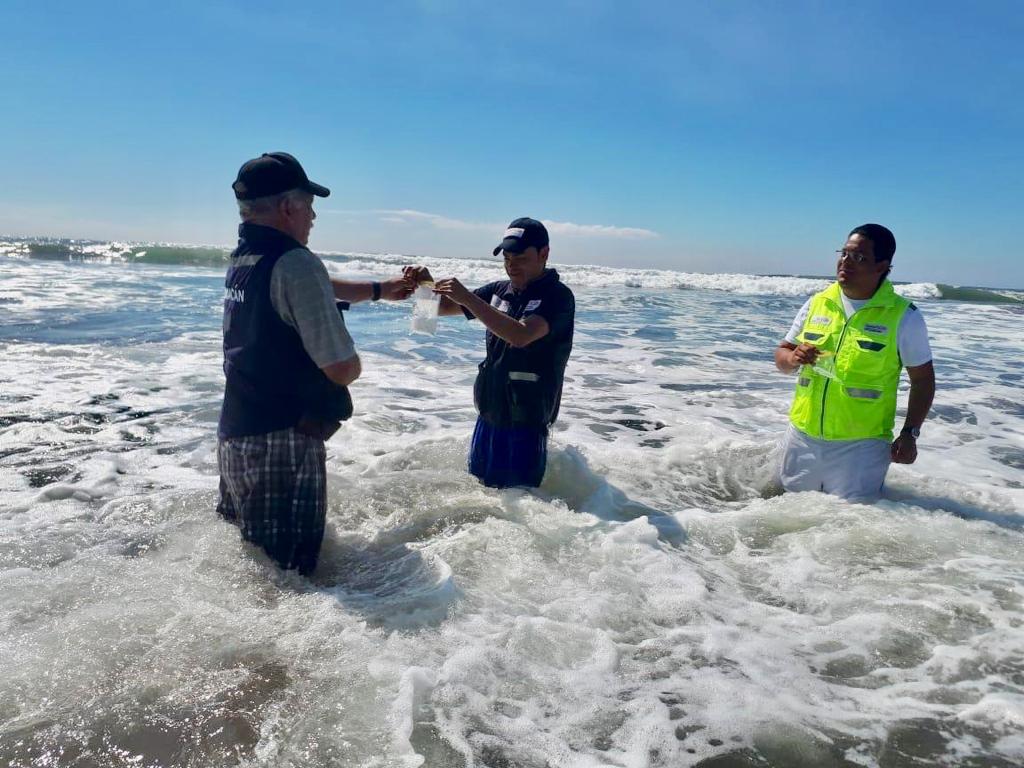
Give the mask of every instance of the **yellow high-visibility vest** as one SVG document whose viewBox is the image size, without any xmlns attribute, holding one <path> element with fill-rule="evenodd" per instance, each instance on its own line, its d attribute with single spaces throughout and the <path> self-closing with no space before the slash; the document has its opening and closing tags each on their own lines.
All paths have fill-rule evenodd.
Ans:
<svg viewBox="0 0 1024 768">
<path fill-rule="evenodd" d="M 897 346 L 897 333 L 903 315 L 912 305 L 910 301 L 896 294 L 891 283 L 886 279 L 868 302 L 850 317 L 846 317 L 838 282 L 814 296 L 797 342 L 812 344 L 834 356 L 835 379 L 819 373 L 810 366 L 801 366 L 790 414 L 791 423 L 802 432 L 812 437 L 828 440 L 845 440 L 871 438 L 892 440 L 899 379 L 902 365 Z"/>
</svg>

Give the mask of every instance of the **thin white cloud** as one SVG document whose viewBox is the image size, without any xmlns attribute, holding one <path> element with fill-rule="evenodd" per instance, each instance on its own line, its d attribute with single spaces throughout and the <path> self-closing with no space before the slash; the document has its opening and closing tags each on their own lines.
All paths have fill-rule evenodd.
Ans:
<svg viewBox="0 0 1024 768">
<path fill-rule="evenodd" d="M 440 230 L 461 231 L 501 232 L 506 226 L 506 222 L 474 222 L 411 209 L 374 209 L 361 211 L 351 210 L 327 210 L 323 213 L 363 216 L 378 216 L 380 221 L 391 224 L 407 224 L 423 223 Z M 659 237 L 658 233 L 649 229 L 596 224 L 583 224 L 543 220 L 550 233 L 566 237 L 617 239 L 650 239 Z"/>
<path fill-rule="evenodd" d="M 648 229 L 594 224 L 578 224 L 570 222 L 545 221 L 544 222 L 550 233 L 568 236 L 613 238 L 630 239 L 647 239 L 659 237 L 658 233 Z"/>
<path fill-rule="evenodd" d="M 453 218 L 431 213 L 407 209 L 398 210 L 378 210 L 373 213 L 403 220 L 409 223 L 416 222 L 426 223 L 436 228 L 446 230 L 477 231 L 492 231 L 503 228 L 503 224 L 472 222 Z"/>
</svg>

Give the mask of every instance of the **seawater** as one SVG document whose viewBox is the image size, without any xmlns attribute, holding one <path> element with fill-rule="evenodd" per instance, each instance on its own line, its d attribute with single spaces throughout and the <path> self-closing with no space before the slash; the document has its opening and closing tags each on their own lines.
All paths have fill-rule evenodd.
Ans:
<svg viewBox="0 0 1024 768">
<path fill-rule="evenodd" d="M 773 482 L 793 380 L 774 371 L 771 353 L 805 297 L 825 283 L 813 279 L 560 267 L 578 302 L 576 341 L 544 485 L 536 492 L 483 489 L 464 470 L 473 414 L 471 386 L 484 343 L 479 324 L 443 317 L 436 336 L 409 335 L 411 304 L 360 304 L 346 314 L 365 372 L 352 389 L 357 415 L 328 443 L 329 529 L 318 572 L 311 581 L 279 572 L 216 518 L 215 426 L 222 390 L 220 327 L 222 272 L 218 267 L 141 264 L 109 245 L 93 245 L 95 259 L 39 258 L 10 247 L 0 267 L 0 766 L 462 766 L 588 768 L 592 766 L 1018 766 L 1024 759 L 1024 346 L 1021 304 L 942 301 L 943 290 L 926 284 L 901 287 L 924 311 L 931 332 L 940 391 L 914 466 L 893 466 L 882 502 L 858 506 L 816 493 L 781 495 Z M 404 258 L 361 254 L 328 261 L 338 276 L 394 275 Z M 499 262 L 429 260 L 434 276 L 454 274 L 473 285 L 502 277 Z"/>
</svg>

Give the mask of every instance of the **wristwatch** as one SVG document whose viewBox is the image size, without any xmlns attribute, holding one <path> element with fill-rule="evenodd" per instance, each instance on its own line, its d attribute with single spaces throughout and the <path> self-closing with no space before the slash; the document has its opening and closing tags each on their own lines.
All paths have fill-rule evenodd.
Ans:
<svg viewBox="0 0 1024 768">
<path fill-rule="evenodd" d="M 905 426 L 900 433 L 901 436 L 909 435 L 915 440 L 920 437 L 920 428 L 915 426 Z"/>
</svg>

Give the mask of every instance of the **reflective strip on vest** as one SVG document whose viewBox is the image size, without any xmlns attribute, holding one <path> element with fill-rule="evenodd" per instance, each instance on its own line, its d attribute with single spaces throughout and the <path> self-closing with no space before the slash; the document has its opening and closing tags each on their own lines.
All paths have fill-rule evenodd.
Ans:
<svg viewBox="0 0 1024 768">
<path fill-rule="evenodd" d="M 535 382 L 539 381 L 539 375 L 531 372 L 525 372 L 511 371 L 507 374 L 510 380 Z"/>
<path fill-rule="evenodd" d="M 847 394 L 852 397 L 867 399 L 881 399 L 883 392 L 876 390 L 846 387 L 845 389 Z"/>
<path fill-rule="evenodd" d="M 908 300 L 896 294 L 890 282 L 886 279 L 869 301 L 848 319 L 845 314 L 838 282 L 814 296 L 797 343 L 812 343 L 820 349 L 835 354 L 835 381 L 805 365 L 801 367 L 790 415 L 791 424 L 808 436 L 828 440 L 845 440 L 875 438 L 892 440 L 899 379 L 902 368 L 896 337 L 903 314 L 911 306 Z"/>
</svg>

